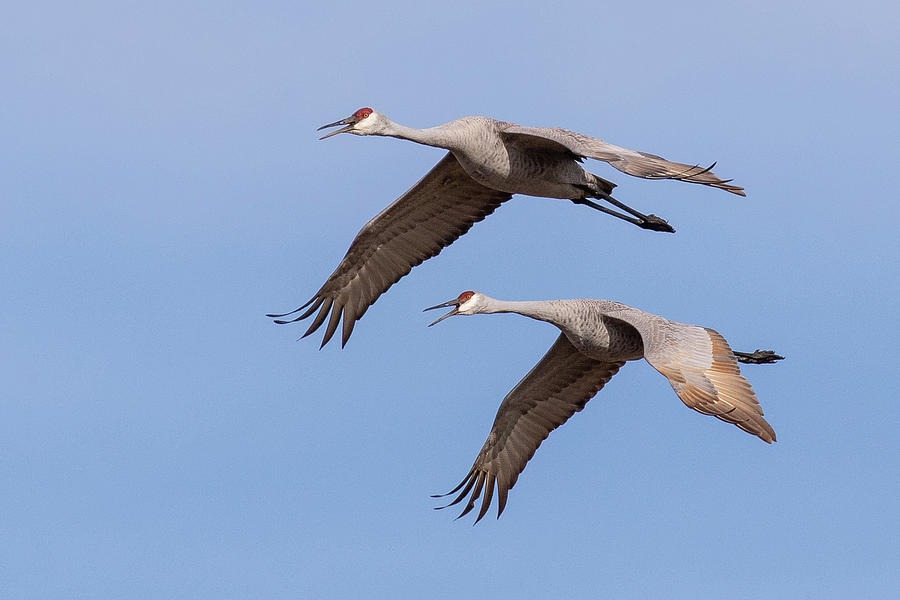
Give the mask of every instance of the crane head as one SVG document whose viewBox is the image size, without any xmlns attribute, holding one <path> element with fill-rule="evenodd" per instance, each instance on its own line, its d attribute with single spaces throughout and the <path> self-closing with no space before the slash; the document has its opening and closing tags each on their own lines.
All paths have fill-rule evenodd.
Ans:
<svg viewBox="0 0 900 600">
<path fill-rule="evenodd" d="M 358 135 L 368 135 L 372 132 L 366 130 L 367 121 L 371 115 L 376 114 L 372 108 L 365 107 L 359 109 L 347 118 L 319 127 L 317 131 L 328 128 L 344 125 L 344 127 L 331 132 L 320 138 L 322 140 L 341 133 L 352 133 Z M 378 119 L 371 119 L 372 122 Z"/>
<path fill-rule="evenodd" d="M 474 314 L 476 308 L 474 299 L 478 296 L 477 292 L 471 291 L 464 291 L 455 299 L 424 309 L 425 311 L 442 308 L 453 307 L 451 311 L 436 320 L 428 325 L 429 327 L 434 325 L 447 318 L 460 314 L 464 315 L 469 314 Z"/>
</svg>

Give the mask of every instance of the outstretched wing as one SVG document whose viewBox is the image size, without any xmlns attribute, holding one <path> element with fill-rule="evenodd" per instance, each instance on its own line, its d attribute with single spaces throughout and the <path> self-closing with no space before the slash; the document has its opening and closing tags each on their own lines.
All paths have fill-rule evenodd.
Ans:
<svg viewBox="0 0 900 600">
<path fill-rule="evenodd" d="M 468 495 L 468 500 L 459 518 L 470 512 L 478 499 L 484 493 L 476 523 L 484 517 L 490 506 L 495 487 L 498 495 L 498 519 L 506 506 L 508 493 L 532 456 L 549 433 L 564 423 L 575 413 L 583 409 L 586 404 L 622 366 L 625 362 L 602 362 L 589 358 L 575 349 L 563 333 L 541 360 L 504 399 L 497 413 L 491 430 L 470 471 L 459 485 L 443 496 L 460 493 L 447 507 L 459 503 Z"/>
<path fill-rule="evenodd" d="M 712 329 L 674 322 L 636 309 L 627 309 L 614 315 L 639 331 L 644 344 L 644 358 L 657 370 L 666 377 L 679 397 L 689 408 L 733 424 L 769 443 L 776 441 L 776 435 L 770 424 L 765 420 L 763 411 L 749 382 L 741 375 L 736 356 L 724 338 Z"/>
<path fill-rule="evenodd" d="M 742 196 L 746 195 L 742 187 L 731 185 L 729 180 L 723 180 L 716 176 L 711 170 L 715 164 L 705 167 L 669 161 L 657 155 L 633 150 L 610 144 L 600 139 L 564 129 L 556 128 L 540 128 L 512 125 L 500 133 L 509 140 L 531 147 L 557 151 L 566 151 L 578 156 L 604 161 L 620 171 L 638 177 L 652 179 L 672 179 L 715 187 Z"/>
<path fill-rule="evenodd" d="M 314 332 L 328 319 L 322 347 L 332 338 L 342 317 L 342 346 L 346 344 L 356 323 L 379 296 L 417 265 L 436 255 L 510 198 L 511 194 L 487 188 L 468 176 L 452 153 L 448 153 L 423 179 L 365 225 L 351 244 L 343 260 L 317 293 L 304 305 L 289 313 L 266 315 L 272 317 L 284 317 L 302 311 L 300 315 L 290 320 L 277 320 L 281 324 L 299 321 L 316 314 L 303 338 Z"/>
</svg>

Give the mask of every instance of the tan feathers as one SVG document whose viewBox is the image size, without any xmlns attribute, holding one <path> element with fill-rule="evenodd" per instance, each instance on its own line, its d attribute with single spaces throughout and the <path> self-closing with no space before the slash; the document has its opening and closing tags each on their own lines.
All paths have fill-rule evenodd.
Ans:
<svg viewBox="0 0 900 600">
<path fill-rule="evenodd" d="M 776 440 L 775 432 L 763 416 L 763 411 L 750 384 L 741 374 L 732 350 L 722 336 L 713 330 L 697 327 L 709 336 L 709 350 L 701 355 L 696 347 L 691 347 L 693 360 L 684 360 L 657 367 L 660 373 L 666 376 L 685 405 L 703 414 L 710 415 L 735 425 L 769 443 Z"/>
</svg>

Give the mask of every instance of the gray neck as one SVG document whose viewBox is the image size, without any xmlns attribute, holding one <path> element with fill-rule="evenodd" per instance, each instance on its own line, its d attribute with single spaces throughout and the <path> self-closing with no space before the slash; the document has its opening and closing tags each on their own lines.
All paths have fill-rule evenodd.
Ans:
<svg viewBox="0 0 900 600">
<path fill-rule="evenodd" d="M 557 325 L 563 324 L 564 319 L 558 301 L 507 301 L 492 299 L 488 307 L 484 312 L 493 313 L 516 313 L 530 318 L 547 322 Z"/>
<path fill-rule="evenodd" d="M 388 136 L 411 141 L 425 145 L 444 148 L 448 149 L 452 147 L 455 137 L 449 129 L 444 125 L 423 129 L 418 129 L 409 127 L 392 122 L 389 125 L 381 135 Z"/>
</svg>

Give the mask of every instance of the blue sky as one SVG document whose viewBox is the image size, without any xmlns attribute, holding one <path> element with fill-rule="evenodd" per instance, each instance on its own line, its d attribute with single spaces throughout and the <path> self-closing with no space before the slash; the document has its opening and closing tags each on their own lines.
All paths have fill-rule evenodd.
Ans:
<svg viewBox="0 0 900 600">
<path fill-rule="evenodd" d="M 900 453 L 896 391 L 900 238 L 897 196 L 900 151 L 900 11 L 889 3 L 640 3 L 337 3 L 29 3 L 6 8 L 0 30 L 0 182 L 0 540 L 0 587 L 9 598 L 447 598 L 473 594 L 496 598 L 799 598 L 894 597 L 900 585 Z M 360 321 L 346 350 L 297 339 L 304 329 L 274 325 L 262 315 L 306 302 L 336 266 L 359 227 L 430 169 L 442 151 L 395 140 L 342 136 L 319 143 L 314 128 L 370 105 L 404 124 L 422 127 L 477 113 L 529 125 L 566 127 L 686 163 L 718 161 L 717 173 L 747 187 L 747 199 L 692 185 L 634 179 L 596 162 L 590 170 L 619 183 L 618 198 L 668 219 L 679 230 L 675 236 L 645 232 L 564 202 L 519 197 L 390 290 Z M 744 367 L 780 440 L 771 446 L 684 407 L 663 378 L 643 362 L 628 364 L 583 411 L 546 441 L 513 489 L 504 517 L 472 526 L 428 498 L 453 486 L 468 471 L 503 396 L 543 354 L 558 334 L 551 326 L 512 316 L 453 319 L 429 329 L 422 308 L 447 300 L 468 288 L 506 299 L 612 298 L 676 320 L 714 327 L 738 349 L 774 348 L 788 357 L 776 366 Z"/>
</svg>

